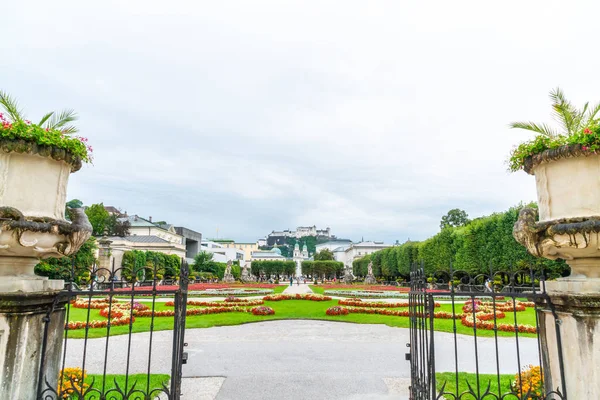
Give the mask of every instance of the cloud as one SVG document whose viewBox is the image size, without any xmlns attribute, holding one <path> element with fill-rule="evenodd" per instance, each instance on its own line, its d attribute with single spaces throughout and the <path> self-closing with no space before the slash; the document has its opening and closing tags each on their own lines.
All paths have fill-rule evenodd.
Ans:
<svg viewBox="0 0 600 400">
<path fill-rule="evenodd" d="M 330 226 L 337 236 L 386 240 L 423 239 L 437 232 L 440 217 L 452 208 L 464 208 L 472 217 L 501 210 L 536 197 L 532 178 L 523 173 L 507 174 L 505 160 L 511 148 L 529 135 L 506 129 L 510 120 L 545 120 L 550 116 L 546 92 L 559 84 L 577 104 L 594 98 L 600 87 L 593 79 L 600 61 L 587 38 L 593 37 L 593 24 L 580 23 L 600 5 L 577 3 L 565 8 L 557 1 L 505 2 L 498 6 L 474 1 L 451 3 L 439 0 L 431 2 L 296 1 L 210 2 L 106 1 L 100 6 L 85 2 L 13 2 L 3 7 L 2 36 L 12 38 L 3 43 L 2 87 L 18 97 L 33 116 L 52 108 L 74 107 L 81 115 L 80 127 L 95 147 L 95 163 L 72 176 L 68 195 L 91 203 L 99 201 L 200 231 L 243 240 L 255 240 L 271 231 L 303 225 Z"/>
</svg>

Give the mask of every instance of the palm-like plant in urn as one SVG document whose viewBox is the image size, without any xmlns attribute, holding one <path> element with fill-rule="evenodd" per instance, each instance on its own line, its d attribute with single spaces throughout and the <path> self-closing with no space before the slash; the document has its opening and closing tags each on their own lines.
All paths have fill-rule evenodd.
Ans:
<svg viewBox="0 0 600 400">
<path fill-rule="evenodd" d="M 83 209 L 69 209 L 71 223 L 65 219 L 65 204 L 68 179 L 70 174 L 79 170 L 84 162 L 90 162 L 92 149 L 85 138 L 76 135 L 77 128 L 70 124 L 78 118 L 72 110 L 46 113 L 37 124 L 27 120 L 16 101 L 0 90 L 0 292 L 31 292 L 62 289 L 63 283 L 34 275 L 34 268 L 39 259 L 72 255 L 90 237 L 92 229 Z"/>
<path fill-rule="evenodd" d="M 587 102 L 580 110 L 567 100 L 560 89 L 555 89 L 550 94 L 554 116 L 561 126 L 561 130 L 556 130 L 547 125 L 528 122 L 511 123 L 511 127 L 529 130 L 538 134 L 533 140 L 521 144 L 512 151 L 509 168 L 514 171 L 521 170 L 535 176 L 539 211 L 531 208 L 522 209 L 513 231 L 514 237 L 534 255 L 551 259 L 563 258 L 571 268 L 571 275 L 561 282 L 577 282 L 580 290 L 596 290 L 597 284 L 593 278 L 600 278 L 600 128 L 599 120 L 600 104 L 591 106 Z M 566 289 L 566 286 L 548 282 L 557 290 Z"/>
</svg>

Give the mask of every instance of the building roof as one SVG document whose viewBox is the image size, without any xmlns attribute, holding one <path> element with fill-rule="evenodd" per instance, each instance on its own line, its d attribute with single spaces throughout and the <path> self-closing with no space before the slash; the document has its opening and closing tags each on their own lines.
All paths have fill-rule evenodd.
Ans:
<svg viewBox="0 0 600 400">
<path fill-rule="evenodd" d="M 120 215 L 122 214 L 120 210 L 113 206 L 105 206 L 104 209 L 108 212 L 113 214 Z"/>
<path fill-rule="evenodd" d="M 333 239 L 326 242 L 322 243 L 316 245 L 316 247 L 330 245 L 349 244 L 350 244 L 353 242 L 349 239 Z"/>
<path fill-rule="evenodd" d="M 251 253 L 251 258 L 267 258 L 282 259 L 286 259 L 282 255 L 271 251 L 255 251 Z"/>
<path fill-rule="evenodd" d="M 135 235 L 131 236 L 127 236 L 122 239 L 124 239 L 131 242 L 140 243 L 170 243 L 168 241 L 156 236 L 152 235 Z"/>
<path fill-rule="evenodd" d="M 133 215 L 126 218 L 130 223 L 132 228 L 133 227 L 157 227 L 156 225 L 145 219 L 137 215 Z"/>
<path fill-rule="evenodd" d="M 390 247 L 393 245 L 384 244 L 384 242 L 370 241 L 361 241 L 363 242 L 353 244 L 353 247 Z"/>
</svg>

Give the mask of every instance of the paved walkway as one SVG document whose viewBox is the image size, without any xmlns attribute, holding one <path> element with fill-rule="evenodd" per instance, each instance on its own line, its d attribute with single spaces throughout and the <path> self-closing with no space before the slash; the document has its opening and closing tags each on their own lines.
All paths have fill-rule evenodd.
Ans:
<svg viewBox="0 0 600 400">
<path fill-rule="evenodd" d="M 295 281 L 292 286 L 287 286 L 283 293 L 288 294 L 295 294 L 299 293 L 302 294 L 313 293 L 308 284 L 303 284 L 302 282 L 299 286 Z"/>
<path fill-rule="evenodd" d="M 409 337 L 408 329 L 394 328 L 383 325 L 356 324 L 325 321 L 297 320 L 282 320 L 213 328 L 187 330 L 185 340 L 188 344 L 189 360 L 183 371 L 187 389 L 184 393 L 184 399 L 223 400 L 252 399 L 407 399 L 402 393 L 408 386 L 411 365 L 404 358 Z M 151 369 L 152 373 L 170 373 L 172 338 L 172 331 L 158 331 L 152 335 Z M 127 363 L 128 336 L 113 336 L 109 341 L 107 373 L 124 374 Z M 133 334 L 129 373 L 146 373 L 148 366 L 150 333 Z M 437 372 L 454 370 L 453 334 L 437 332 L 435 336 Z M 498 338 L 500 373 L 514 373 L 518 369 L 515 342 L 513 338 Z M 480 373 L 496 373 L 494 338 L 478 338 L 477 346 Z M 86 367 L 87 373 L 102 373 L 106 338 L 88 340 Z M 474 342 L 471 336 L 458 335 L 459 371 L 470 372 L 475 370 Z M 538 364 L 537 339 L 523 338 L 519 340 L 521 365 Z M 81 366 L 84 341 L 69 339 L 67 349 L 67 367 Z"/>
</svg>

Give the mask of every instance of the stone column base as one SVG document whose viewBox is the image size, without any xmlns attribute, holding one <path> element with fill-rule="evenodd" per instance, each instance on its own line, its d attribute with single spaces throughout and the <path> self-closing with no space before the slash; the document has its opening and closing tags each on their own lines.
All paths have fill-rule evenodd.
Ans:
<svg viewBox="0 0 600 400">
<path fill-rule="evenodd" d="M 67 299 L 58 301 L 59 291 L 33 293 L 0 293 L 0 399 L 11 400 L 36 399 L 46 322 L 44 320 L 54 304 L 54 310 L 51 314 L 47 332 L 46 347 L 44 357 L 43 378 L 56 388 L 60 366 L 65 315 L 65 306 Z"/>
<path fill-rule="evenodd" d="M 568 279 L 546 282 L 547 292 L 556 311 L 557 322 L 549 309 L 540 312 L 540 330 L 542 337 L 542 342 L 546 384 L 546 390 L 562 390 L 559 352 L 562 346 L 563 367 L 567 399 L 600 399 L 600 369 L 597 364 L 600 359 L 600 305 L 600 279 Z M 556 323 L 560 334 L 561 347 L 559 347 Z"/>
</svg>

